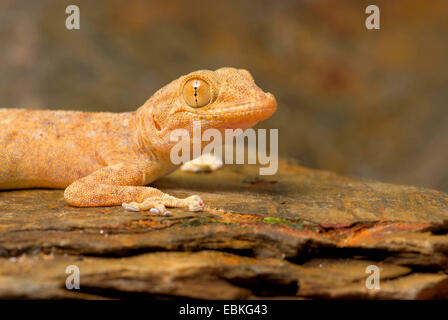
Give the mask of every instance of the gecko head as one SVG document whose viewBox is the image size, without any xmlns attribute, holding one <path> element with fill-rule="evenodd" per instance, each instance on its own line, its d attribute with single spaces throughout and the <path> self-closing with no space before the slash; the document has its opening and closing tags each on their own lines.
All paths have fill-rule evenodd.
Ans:
<svg viewBox="0 0 448 320">
<path fill-rule="evenodd" d="M 202 131 L 212 128 L 218 130 L 223 133 L 225 129 L 235 129 L 240 128 L 244 130 L 269 117 L 276 111 L 277 105 L 276 99 L 271 93 L 267 93 L 258 87 L 250 73 L 244 69 L 222 68 L 214 71 L 206 70 L 196 71 L 176 79 L 159 90 L 136 112 L 139 122 L 141 139 L 149 139 L 148 143 L 155 147 L 160 148 L 172 145 L 170 141 L 170 132 L 176 129 L 186 129 L 192 137 L 193 125 L 200 123 Z"/>
</svg>

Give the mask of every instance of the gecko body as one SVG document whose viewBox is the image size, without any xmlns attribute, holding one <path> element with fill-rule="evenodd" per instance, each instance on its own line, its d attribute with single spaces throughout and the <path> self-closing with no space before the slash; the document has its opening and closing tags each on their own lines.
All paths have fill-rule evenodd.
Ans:
<svg viewBox="0 0 448 320">
<path fill-rule="evenodd" d="M 175 142 L 170 140 L 170 132 L 175 129 L 185 129 L 192 133 L 194 121 L 200 121 L 202 130 L 213 128 L 223 133 L 225 129 L 234 128 L 246 129 L 267 118 L 275 112 L 277 104 L 273 95 L 262 91 L 255 83 L 251 75 L 244 69 L 222 68 L 215 71 L 201 70 L 180 77 L 160 89 L 135 111 L 122 113 L 8 109 L 0 109 L 0 189 L 47 188 L 65 189 L 64 196 L 67 202 L 74 206 L 82 207 L 122 205 L 126 210 L 141 211 L 148 210 L 155 214 L 169 215 L 168 207 L 179 207 L 194 211 L 202 210 L 204 203 L 197 194 L 184 199 L 176 198 L 147 185 L 179 168 L 170 161 L 170 151 Z"/>
</svg>

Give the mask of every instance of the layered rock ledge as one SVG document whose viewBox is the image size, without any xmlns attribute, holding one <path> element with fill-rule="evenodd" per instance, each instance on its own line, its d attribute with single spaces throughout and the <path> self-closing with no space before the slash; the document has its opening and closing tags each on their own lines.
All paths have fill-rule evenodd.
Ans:
<svg viewBox="0 0 448 320">
<path fill-rule="evenodd" d="M 257 166 L 231 166 L 209 174 L 177 172 L 155 183 L 156 187 L 176 196 L 200 195 L 207 205 L 203 212 L 193 213 L 173 208 L 173 217 L 160 217 L 125 211 L 120 207 L 94 208 L 74 208 L 65 203 L 62 190 L 21 190 L 0 192 L 0 298 L 157 298 L 171 298 L 182 297 L 208 299 L 291 298 L 425 299 L 448 297 L 448 195 L 434 190 L 350 178 L 324 171 L 309 169 L 281 160 L 278 174 L 271 176 L 259 176 Z M 80 290 L 67 290 L 65 284 L 69 264 L 80 268 Z M 374 264 L 380 269 L 380 289 L 366 289 L 366 268 Z"/>
</svg>

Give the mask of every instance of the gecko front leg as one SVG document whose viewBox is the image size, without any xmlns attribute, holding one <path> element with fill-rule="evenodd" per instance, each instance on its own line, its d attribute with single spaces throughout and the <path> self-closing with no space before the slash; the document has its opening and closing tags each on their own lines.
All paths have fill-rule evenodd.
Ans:
<svg viewBox="0 0 448 320">
<path fill-rule="evenodd" d="M 163 215 L 171 215 L 166 207 L 186 208 L 190 211 L 199 211 L 203 209 L 204 204 L 200 197 L 196 195 L 183 199 L 176 198 L 155 188 L 142 186 L 145 175 L 150 178 L 158 173 L 145 162 L 136 162 L 125 165 L 121 163 L 112 165 L 102 168 L 83 178 L 77 180 L 67 187 L 64 193 L 64 197 L 69 204 L 79 207 L 111 206 L 116 205 L 122 205 L 126 210 L 137 211 L 142 211 L 149 210 L 151 213 Z"/>
</svg>

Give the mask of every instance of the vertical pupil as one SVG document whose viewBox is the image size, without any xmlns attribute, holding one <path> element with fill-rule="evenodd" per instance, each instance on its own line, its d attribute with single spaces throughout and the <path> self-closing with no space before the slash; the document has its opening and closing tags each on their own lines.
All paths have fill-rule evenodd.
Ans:
<svg viewBox="0 0 448 320">
<path fill-rule="evenodd" d="M 195 80 L 193 84 L 194 90 L 194 94 L 196 105 L 198 105 L 197 97 L 198 93 L 198 89 L 200 85 L 200 83 L 197 79 L 196 82 Z"/>
<path fill-rule="evenodd" d="M 193 85 L 195 92 L 195 96 L 197 96 L 198 89 L 200 85 L 200 82 L 196 80 Z"/>
<path fill-rule="evenodd" d="M 200 86 L 200 82 L 197 80 L 195 80 L 193 84 L 194 88 L 196 89 Z"/>
</svg>

